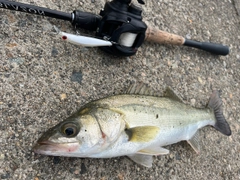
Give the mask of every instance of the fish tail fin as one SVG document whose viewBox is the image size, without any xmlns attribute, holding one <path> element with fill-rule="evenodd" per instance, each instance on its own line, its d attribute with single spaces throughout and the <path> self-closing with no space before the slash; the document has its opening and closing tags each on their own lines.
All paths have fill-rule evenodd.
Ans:
<svg viewBox="0 0 240 180">
<path fill-rule="evenodd" d="M 210 98 L 208 105 L 208 107 L 214 110 L 214 114 L 216 119 L 216 123 L 214 124 L 214 128 L 219 131 L 225 135 L 230 136 L 231 134 L 231 130 L 228 123 L 227 122 L 223 114 L 222 102 L 219 96 L 219 92 L 218 91 L 214 91 Z"/>
</svg>

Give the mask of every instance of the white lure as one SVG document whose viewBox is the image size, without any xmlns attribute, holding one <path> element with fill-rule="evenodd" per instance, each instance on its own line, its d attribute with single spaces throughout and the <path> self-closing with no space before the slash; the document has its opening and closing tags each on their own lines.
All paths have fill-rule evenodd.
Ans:
<svg viewBox="0 0 240 180">
<path fill-rule="evenodd" d="M 80 45 L 87 47 L 91 47 L 106 46 L 112 46 L 112 43 L 109 41 L 99 39 L 95 38 L 72 34 L 60 31 L 55 25 L 54 27 L 57 32 L 57 36 L 61 38 L 63 40 L 69 42 L 73 44 Z"/>
</svg>

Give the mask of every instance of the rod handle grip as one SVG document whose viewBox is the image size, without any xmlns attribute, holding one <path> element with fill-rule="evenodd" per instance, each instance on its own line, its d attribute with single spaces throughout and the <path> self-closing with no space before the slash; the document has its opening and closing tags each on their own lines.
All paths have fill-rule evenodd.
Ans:
<svg viewBox="0 0 240 180">
<path fill-rule="evenodd" d="M 221 44 L 212 43 L 208 42 L 201 42 L 185 39 L 185 41 L 183 45 L 186 46 L 192 47 L 207 51 L 208 52 L 218 55 L 222 55 L 225 56 L 229 54 L 230 50 L 228 46 L 225 46 Z"/>
<path fill-rule="evenodd" d="M 183 44 L 185 41 L 185 39 L 181 36 L 174 34 L 169 33 L 152 27 L 148 27 L 145 34 L 145 40 L 148 41 L 149 41 L 162 44 L 179 45 L 183 45 Z"/>
</svg>

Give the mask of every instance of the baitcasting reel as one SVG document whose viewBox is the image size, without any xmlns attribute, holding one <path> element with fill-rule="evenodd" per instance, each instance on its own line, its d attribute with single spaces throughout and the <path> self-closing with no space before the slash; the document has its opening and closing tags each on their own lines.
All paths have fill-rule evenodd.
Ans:
<svg viewBox="0 0 240 180">
<path fill-rule="evenodd" d="M 104 51 L 111 54 L 122 56 L 129 56 L 133 55 L 137 52 L 137 48 L 141 46 L 145 39 L 145 34 L 147 26 L 142 20 L 142 11 L 141 7 L 131 4 L 131 0 L 114 0 L 110 2 L 106 2 L 104 9 L 101 10 L 100 13 L 101 18 L 91 13 L 87 14 L 84 12 L 75 10 L 73 13 L 74 16 L 73 25 L 79 28 L 82 28 L 90 30 L 96 30 L 96 37 L 112 42 L 112 46 L 101 46 L 100 48 Z M 139 3 L 143 4 L 143 1 L 139 1 Z"/>
<path fill-rule="evenodd" d="M 104 9 L 99 13 L 102 17 L 98 27 L 96 35 L 101 38 L 113 42 L 117 42 L 116 44 L 114 43 L 113 46 L 107 47 L 101 47 L 101 49 L 109 53 L 114 54 L 130 56 L 135 54 L 139 46 L 141 46 L 145 39 L 145 34 L 147 26 L 142 20 L 142 15 L 141 17 L 142 9 L 134 4 L 129 5 L 130 1 L 128 0 L 115 0 L 106 3 Z"/>
<path fill-rule="evenodd" d="M 186 39 L 178 35 L 165 32 L 155 28 L 148 27 L 142 20 L 142 8 L 130 2 L 132 0 L 114 0 L 105 3 L 104 9 L 101 10 L 99 15 L 97 15 L 87 12 L 76 10 L 71 13 L 67 13 L 46 8 L 11 1 L 5 0 L 0 0 L 0 8 L 18 11 L 38 15 L 51 17 L 64 20 L 70 21 L 75 28 L 82 28 L 87 30 L 96 31 L 96 38 L 89 37 L 70 34 L 61 31 L 55 27 L 59 37 L 67 41 L 72 43 L 89 47 L 93 47 L 98 46 L 104 51 L 111 54 L 121 56 L 130 56 L 135 54 L 144 41 L 143 40 L 174 45 L 184 45 L 200 49 L 219 55 L 225 55 L 229 54 L 229 47 L 223 45 L 206 42 L 200 42 Z M 138 0 L 138 4 L 144 4 L 143 0 Z"/>
</svg>

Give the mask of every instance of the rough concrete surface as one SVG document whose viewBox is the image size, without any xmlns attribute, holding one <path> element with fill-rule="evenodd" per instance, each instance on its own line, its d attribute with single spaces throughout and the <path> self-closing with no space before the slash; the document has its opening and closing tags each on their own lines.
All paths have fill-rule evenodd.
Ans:
<svg viewBox="0 0 240 180">
<path fill-rule="evenodd" d="M 204 0 L 193 1 L 185 0 L 176 1 L 172 0 L 146 0 L 146 4 L 143 8 L 144 21 L 163 30 L 196 40 L 222 43 L 231 47 L 231 53 L 227 56 L 218 56 L 192 48 L 148 43 L 144 43 L 135 56 L 124 58 L 113 57 L 104 53 L 97 48 L 85 48 L 63 42 L 54 35 L 53 25 L 67 32 L 75 33 L 70 23 L 54 19 L 0 9 L 0 101 L 1 114 L 0 119 L 0 179 L 99 179 L 103 180 L 114 179 L 203 179 L 207 180 L 240 179 L 240 118 L 239 114 L 240 104 L 240 30 L 239 1 L 219 0 L 208 1 Z M 51 157 L 35 154 L 30 150 L 42 133 L 68 116 L 90 101 L 122 92 L 133 82 L 143 82 L 161 93 L 168 85 L 183 98 L 186 103 L 196 107 L 204 107 L 213 89 L 220 89 L 224 107 L 224 114 L 232 129 L 232 136 L 226 137 L 209 126 L 200 130 L 202 149 L 198 156 L 185 141 L 166 147 L 171 151 L 169 155 L 154 157 L 154 163 L 152 168 L 145 168 L 133 162 L 126 157 L 107 159 L 100 159 Z M 72 12 L 75 8 L 98 14 L 105 1 L 75 0 L 69 1 L 61 0 L 57 1 L 23 0 L 21 2 L 33 4 L 67 12 Z M 80 33 L 93 35 L 95 34 L 81 29 Z"/>
</svg>

